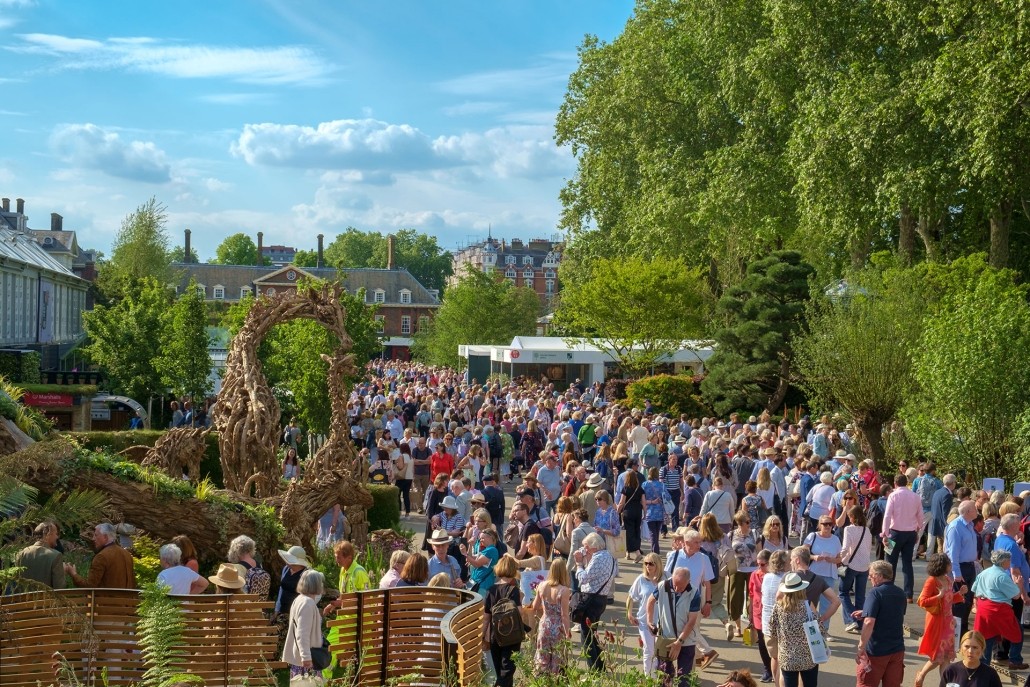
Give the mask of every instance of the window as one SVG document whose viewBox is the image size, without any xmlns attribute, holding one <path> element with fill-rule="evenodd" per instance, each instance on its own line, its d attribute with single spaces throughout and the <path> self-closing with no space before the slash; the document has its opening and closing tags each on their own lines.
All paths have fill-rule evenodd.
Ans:
<svg viewBox="0 0 1030 687">
<path fill-rule="evenodd" d="M 382 334 L 385 330 L 385 315 L 375 315 L 376 324 L 376 328 L 378 333 Z"/>
<path fill-rule="evenodd" d="M 523 257 L 523 265 L 532 265 L 534 264 L 533 257 L 528 255 L 527 255 Z"/>
<path fill-rule="evenodd" d="M 213 298 L 217 300 L 224 300 L 225 296 L 225 288 L 221 285 L 217 285 L 213 287 Z"/>
<path fill-rule="evenodd" d="M 374 292 L 374 303 L 385 303 L 385 291 L 381 289 L 376 289 Z"/>
<path fill-rule="evenodd" d="M 401 335 L 409 335 L 411 332 L 411 317 L 406 315 L 401 317 Z"/>
<path fill-rule="evenodd" d="M 240 290 L 240 298 L 241 300 L 248 297 L 252 295 L 252 288 L 249 286 L 243 286 Z"/>
<path fill-rule="evenodd" d="M 516 270 L 513 268 L 508 268 L 505 273 L 505 277 L 509 279 L 515 279 L 517 275 Z"/>
<path fill-rule="evenodd" d="M 427 331 L 429 323 L 429 316 L 418 316 L 418 332 L 423 332 Z"/>
<path fill-rule="evenodd" d="M 548 253 L 544 260 L 543 264 L 546 266 L 556 266 L 558 261 L 556 254 L 552 253 Z"/>
<path fill-rule="evenodd" d="M 429 290 L 430 295 L 436 300 L 440 300 L 439 299 L 440 294 L 438 289 L 429 289 Z"/>
<path fill-rule="evenodd" d="M 201 284 L 196 284 L 196 290 L 198 295 L 202 298 L 206 298 L 206 289 L 205 285 Z"/>
<path fill-rule="evenodd" d="M 399 293 L 399 300 L 401 304 L 411 304 L 411 291 L 406 289 L 402 289 Z"/>
<path fill-rule="evenodd" d="M 547 269 L 545 276 L 549 279 L 553 279 L 556 277 L 556 273 L 553 269 L 549 269 L 548 271 Z"/>
<path fill-rule="evenodd" d="M 508 265 L 515 265 L 516 263 L 516 256 L 512 255 L 509 255 L 505 257 L 505 263 Z"/>
<path fill-rule="evenodd" d="M 533 279 L 531 278 L 524 278 L 523 283 L 524 286 L 528 288 L 533 288 Z"/>
<path fill-rule="evenodd" d="M 535 273 L 531 270 L 525 270 L 524 274 L 523 272 L 523 277 L 526 279 L 532 279 Z"/>
<path fill-rule="evenodd" d="M 554 285 L 555 281 L 550 279 L 545 281 L 545 291 L 549 294 L 554 292 Z"/>
</svg>

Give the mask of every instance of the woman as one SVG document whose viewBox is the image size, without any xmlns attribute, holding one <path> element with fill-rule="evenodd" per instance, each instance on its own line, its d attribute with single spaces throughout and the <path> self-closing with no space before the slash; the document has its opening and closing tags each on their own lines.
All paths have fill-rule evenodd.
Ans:
<svg viewBox="0 0 1030 687">
<path fill-rule="evenodd" d="M 394 480 L 394 463 L 391 457 L 391 453 L 396 450 L 396 445 L 391 441 L 382 439 L 378 442 L 377 451 L 377 460 L 370 466 L 369 473 L 369 481 L 374 484 L 386 485 L 393 484 Z"/>
<path fill-rule="evenodd" d="M 392 588 L 397 586 L 401 579 L 401 574 L 406 563 L 411 554 L 406 551 L 400 550 L 392 552 L 388 571 L 383 575 L 379 583 L 378 588 L 383 589 Z"/>
<path fill-rule="evenodd" d="M 473 511 L 470 519 L 466 526 L 463 538 L 468 542 L 475 542 L 479 540 L 479 536 L 483 531 L 493 528 L 491 516 L 485 508 L 480 507 Z M 472 503 L 477 503 L 477 501 L 473 500 Z M 474 495 L 473 499 L 477 498 Z"/>
<path fill-rule="evenodd" d="M 816 687 L 818 682 L 818 665 L 813 662 L 807 642 L 798 640 L 805 636 L 804 625 L 813 615 L 808 605 L 805 591 L 810 584 L 793 571 L 785 576 L 778 589 L 780 595 L 772 609 L 765 634 L 771 656 L 775 656 L 778 661 L 783 687 L 798 687 L 799 679 L 803 687 Z"/>
<path fill-rule="evenodd" d="M 747 512 L 741 511 L 736 514 L 735 519 L 737 526 L 730 535 L 730 542 L 737 564 L 737 571 L 729 578 L 729 613 L 730 619 L 726 624 L 727 640 L 732 640 L 734 633 L 738 636 L 742 636 L 741 618 L 750 575 L 758 568 L 756 559 L 757 545 L 751 527 L 751 520 Z"/>
<path fill-rule="evenodd" d="M 831 589 L 837 589 L 839 585 L 838 567 L 841 562 L 842 543 L 833 533 L 834 524 L 828 513 L 824 514 L 817 522 L 818 529 L 807 536 L 804 541 L 804 545 L 808 547 L 811 555 L 811 572 L 822 577 Z M 820 596 L 819 605 L 819 612 L 821 616 L 825 616 L 830 602 L 825 596 Z"/>
<path fill-rule="evenodd" d="M 808 520 L 810 532 L 817 532 L 816 524 L 821 517 L 829 514 L 831 500 L 836 490 L 832 483 L 832 474 L 827 470 L 819 474 L 819 483 L 810 489 L 806 495 L 804 517 Z"/>
<path fill-rule="evenodd" d="M 769 560 L 772 552 L 764 549 L 757 554 L 757 568 L 751 575 L 748 582 L 748 595 L 750 606 L 749 613 L 750 623 L 757 636 L 759 652 L 764 667 L 764 671 L 761 682 L 773 682 L 771 660 L 763 633 L 762 612 L 763 608 L 762 593 L 764 578 L 767 573 Z"/>
<path fill-rule="evenodd" d="M 596 458 L 594 462 L 594 468 L 597 474 L 603 478 L 604 482 L 601 486 L 605 488 L 614 483 L 616 473 L 610 445 L 606 443 L 597 451 Z"/>
<path fill-rule="evenodd" d="M 765 504 L 763 498 L 757 494 L 758 489 L 757 482 L 753 480 L 748 480 L 745 484 L 745 491 L 746 495 L 741 499 L 740 508 L 741 512 L 746 512 L 750 520 L 750 529 L 754 531 L 759 532 L 764 525 L 764 520 L 763 515 L 768 515 L 769 509 Z"/>
<path fill-rule="evenodd" d="M 749 670 L 743 669 L 741 670 L 735 670 L 730 673 L 725 681 L 718 686 L 720 687 L 758 687 Z M 763 682 L 767 682 L 765 679 Z"/>
<path fill-rule="evenodd" d="M 465 558 L 469 568 L 470 590 L 479 594 L 484 597 L 495 582 L 493 569 L 500 557 L 497 546 L 498 535 L 495 529 L 488 529 L 481 532 L 478 540 L 470 550 L 467 544 L 461 544 L 460 549 Z"/>
<path fill-rule="evenodd" d="M 643 483 L 644 503 L 646 507 L 646 521 L 650 536 L 651 544 L 651 553 L 660 554 L 659 538 L 665 518 L 664 499 L 666 492 L 664 484 L 659 480 L 660 468 L 652 467 L 648 469 L 648 479 Z"/>
<path fill-rule="evenodd" d="M 207 578 L 215 587 L 215 594 L 230 594 L 245 593 L 243 589 L 246 583 L 244 577 L 241 573 L 241 567 L 236 564 L 225 563 L 219 565 L 218 573 Z"/>
<path fill-rule="evenodd" d="M 756 480 L 757 494 L 763 499 L 763 503 L 768 512 L 772 514 L 775 494 L 775 488 L 771 480 L 771 474 L 769 468 L 764 467 L 759 470 Z"/>
<path fill-rule="evenodd" d="M 728 491 L 735 492 L 738 482 L 738 478 L 735 471 L 730 465 L 728 456 L 720 452 L 715 459 L 715 466 L 711 473 L 713 486 L 715 479 L 721 477 L 726 484 L 730 485 Z"/>
<path fill-rule="evenodd" d="M 942 553 L 935 553 L 927 556 L 926 572 L 928 577 L 918 599 L 918 603 L 926 612 L 924 630 L 917 654 L 927 657 L 927 661 L 917 672 L 914 683 L 916 687 L 921 687 L 928 674 L 936 667 L 943 676 L 944 669 L 955 660 L 953 606 L 956 600 L 950 575 L 952 567 L 949 557 Z"/>
<path fill-rule="evenodd" d="M 406 561 L 401 571 L 398 582 L 395 585 L 396 588 L 420 586 L 425 586 L 429 578 L 429 570 L 427 558 L 419 554 L 415 554 L 410 556 Z"/>
<path fill-rule="evenodd" d="M 284 460 L 283 467 L 283 479 L 288 481 L 297 479 L 299 476 L 299 467 L 297 450 L 291 447 L 287 449 Z"/>
<path fill-rule="evenodd" d="M 713 514 L 725 535 L 731 531 L 733 523 L 733 515 L 736 509 L 732 486 L 721 475 L 713 479 L 712 488 L 704 497 L 701 510 L 701 517 L 709 513 Z"/>
<path fill-rule="evenodd" d="M 411 453 L 411 444 L 407 442 L 402 442 L 394 462 L 394 468 L 396 477 L 395 484 L 400 491 L 401 504 L 406 516 L 410 516 L 411 508 L 411 499 L 410 494 L 414 476 L 414 465 Z M 405 430 L 407 434 L 411 430 Z"/>
<path fill-rule="evenodd" d="M 546 567 L 546 544 L 544 538 L 541 534 L 535 533 L 530 535 L 527 541 L 527 547 L 529 555 L 526 559 L 516 560 L 517 566 L 520 570 L 543 571 Z"/>
<path fill-rule="evenodd" d="M 774 551 L 770 556 L 762 582 L 761 593 L 761 614 L 762 632 L 759 639 L 764 642 L 770 655 L 770 671 L 777 685 L 781 683 L 778 664 L 778 659 L 775 652 L 768 650 L 771 640 L 768 635 L 769 629 L 769 621 L 779 593 L 779 587 L 784 577 L 790 570 L 790 550 Z"/>
<path fill-rule="evenodd" d="M 636 470 L 631 470 L 626 473 L 624 487 L 617 505 L 618 512 L 622 515 L 623 525 L 625 529 L 626 559 L 635 562 L 640 562 L 642 555 L 640 549 L 641 543 L 640 539 L 643 514 L 643 506 L 644 494 Z"/>
<path fill-rule="evenodd" d="M 428 551 L 432 550 L 429 541 L 436 527 L 433 523 L 434 519 L 443 511 L 441 505 L 447 494 L 447 490 L 448 474 L 440 473 L 434 478 L 433 488 L 428 491 L 425 498 L 426 523 L 423 547 L 424 550 Z"/>
<path fill-rule="evenodd" d="M 258 564 L 254 557 L 256 545 L 253 539 L 245 535 L 239 535 L 231 541 L 227 555 L 228 562 L 243 566 L 246 571 L 243 593 L 257 595 L 263 599 L 268 597 L 271 584 L 271 575 Z"/>
<path fill-rule="evenodd" d="M 767 518 L 761 533 L 760 548 L 771 552 L 785 550 L 789 550 L 789 543 L 785 534 L 783 524 L 779 517 L 774 514 Z"/>
<path fill-rule="evenodd" d="M 863 609 L 865 604 L 865 594 L 871 557 L 871 549 L 874 538 L 866 525 L 865 511 L 858 505 L 853 505 L 846 512 L 851 523 L 843 529 L 843 544 L 840 556 L 845 572 L 840 584 L 841 607 L 846 632 L 856 634 L 861 631 L 858 623 L 853 620 L 852 612 Z"/>
<path fill-rule="evenodd" d="M 459 461 L 457 468 L 463 470 L 465 476 L 472 480 L 473 484 L 481 485 L 483 470 L 485 463 L 482 446 L 479 440 L 474 439 L 473 443 L 469 447 L 468 453 Z"/>
<path fill-rule="evenodd" d="M 655 655 L 655 639 L 646 622 L 646 600 L 653 595 L 664 577 L 659 554 L 652 552 L 643 557 L 643 572 L 634 580 L 628 592 L 626 604 L 626 612 L 627 622 L 638 629 L 643 650 L 643 672 L 649 677 L 653 675 L 657 667 L 657 663 Z"/>
<path fill-rule="evenodd" d="M 514 687 L 515 665 L 513 661 L 513 654 L 521 649 L 520 645 L 499 646 L 492 632 L 492 616 L 494 608 L 503 600 L 509 600 L 519 609 L 522 604 L 522 595 L 517 579 L 517 568 L 515 559 L 510 554 L 504 554 L 494 567 L 493 571 L 496 581 L 485 596 L 484 611 L 484 642 L 489 648 L 496 676 L 495 687 Z"/>
<path fill-rule="evenodd" d="M 989 501 L 981 507 L 981 515 L 983 519 L 983 527 L 979 534 L 980 544 L 979 548 L 981 552 L 980 558 L 983 567 L 987 568 L 990 561 L 990 555 L 997 537 L 1000 523 L 1000 514 L 999 507 L 994 503 Z"/>
<path fill-rule="evenodd" d="M 801 520 L 800 491 L 802 479 L 806 471 L 807 463 L 803 458 L 800 457 L 794 461 L 794 467 L 789 471 L 787 482 L 787 492 L 790 505 L 789 510 L 789 516 L 790 536 L 798 536 L 801 531 Z"/>
<path fill-rule="evenodd" d="M 571 595 L 569 574 L 564 561 L 556 560 L 551 563 L 547 579 L 537 588 L 532 607 L 536 616 L 541 618 L 538 629 L 536 647 L 535 664 L 538 671 L 554 675 L 559 674 L 564 667 L 567 653 L 560 645 L 571 637 L 571 624 L 569 603 Z"/>
<path fill-rule="evenodd" d="M 573 526 L 573 512 L 579 508 L 579 497 L 567 496 L 559 497 L 555 509 L 555 518 L 557 522 L 557 531 L 554 548 L 554 554 L 567 558 L 571 552 L 571 541 Z"/>
<path fill-rule="evenodd" d="M 956 684 L 962 687 L 1001 687 L 1002 683 L 998 672 L 988 664 L 982 661 L 986 643 L 982 634 L 976 631 L 970 631 L 961 636 L 960 649 L 961 660 L 950 665 L 942 672 L 940 687 L 945 687 L 950 684 Z"/>
<path fill-rule="evenodd" d="M 181 554 L 181 564 L 188 568 L 194 572 L 199 572 L 199 566 L 197 550 L 187 535 L 177 535 L 172 538 L 170 542 L 179 547 Z"/>
<path fill-rule="evenodd" d="M 314 672 L 311 649 L 323 647 L 321 616 L 317 605 L 324 592 L 324 578 L 321 572 L 313 570 L 304 570 L 298 581 L 296 589 L 298 597 L 289 610 L 288 630 L 281 660 L 289 664 L 291 677 Z"/>
</svg>

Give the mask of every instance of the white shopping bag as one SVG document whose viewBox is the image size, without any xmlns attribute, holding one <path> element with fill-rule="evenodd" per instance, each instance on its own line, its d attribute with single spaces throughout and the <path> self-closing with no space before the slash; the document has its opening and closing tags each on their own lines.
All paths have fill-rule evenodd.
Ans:
<svg viewBox="0 0 1030 687">
<path fill-rule="evenodd" d="M 829 651 L 823 636 L 819 621 L 813 618 L 810 606 L 806 602 L 805 605 L 809 620 L 803 624 L 803 629 L 813 662 L 817 665 L 827 663 L 829 659 Z"/>
</svg>

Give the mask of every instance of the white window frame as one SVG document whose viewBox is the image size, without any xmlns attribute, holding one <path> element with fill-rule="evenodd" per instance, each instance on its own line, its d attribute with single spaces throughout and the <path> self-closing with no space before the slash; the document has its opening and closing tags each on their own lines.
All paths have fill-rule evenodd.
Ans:
<svg viewBox="0 0 1030 687">
<path fill-rule="evenodd" d="M 523 274 L 524 279 L 532 279 L 534 276 L 534 271 L 532 270 L 525 270 Z"/>
<path fill-rule="evenodd" d="M 376 315 L 375 319 L 377 327 L 377 333 L 382 334 L 385 332 L 385 315 Z"/>
<path fill-rule="evenodd" d="M 406 289 L 402 289 L 399 293 L 399 302 L 402 304 L 411 304 L 412 291 Z"/>
<path fill-rule="evenodd" d="M 528 278 L 524 278 L 523 282 L 523 286 L 530 288 L 533 288 L 533 285 L 534 281 L 532 277 Z"/>
<path fill-rule="evenodd" d="M 545 292 L 549 294 L 555 293 L 554 292 L 555 280 L 548 279 L 545 283 Z"/>
<path fill-rule="evenodd" d="M 381 289 L 376 289 L 373 294 L 373 303 L 386 303 L 386 295 L 385 290 Z"/>
<path fill-rule="evenodd" d="M 509 279 L 515 279 L 517 275 L 517 274 L 514 268 L 508 268 L 505 273 L 505 277 Z"/>
<path fill-rule="evenodd" d="M 515 255 L 508 255 L 505 257 L 505 261 L 506 265 L 515 265 L 517 261 L 517 259 Z"/>
<path fill-rule="evenodd" d="M 533 257 L 529 255 L 527 255 L 523 257 L 523 265 L 533 265 L 534 263 Z"/>
<path fill-rule="evenodd" d="M 240 298 L 241 300 L 249 296 L 253 296 L 253 289 L 249 286 L 243 286 L 240 290 Z"/>
<path fill-rule="evenodd" d="M 220 285 L 213 286 L 213 299 L 218 300 L 224 300 L 225 296 L 225 290 L 224 286 Z"/>
<path fill-rule="evenodd" d="M 411 335 L 411 316 L 407 315 L 403 315 L 401 318 L 401 335 Z"/>
</svg>

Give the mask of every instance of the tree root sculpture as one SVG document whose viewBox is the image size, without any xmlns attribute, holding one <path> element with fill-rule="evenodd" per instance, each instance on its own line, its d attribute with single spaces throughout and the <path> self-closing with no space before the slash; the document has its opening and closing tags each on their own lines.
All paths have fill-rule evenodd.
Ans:
<svg viewBox="0 0 1030 687">
<path fill-rule="evenodd" d="M 169 430 L 158 439 L 154 446 L 148 449 L 141 463 L 145 467 L 158 467 L 170 477 L 180 479 L 186 474 L 193 483 L 199 481 L 201 464 L 206 448 L 207 428 L 194 428 L 182 427 Z M 122 454 L 137 447 L 128 447 Z"/>
</svg>

